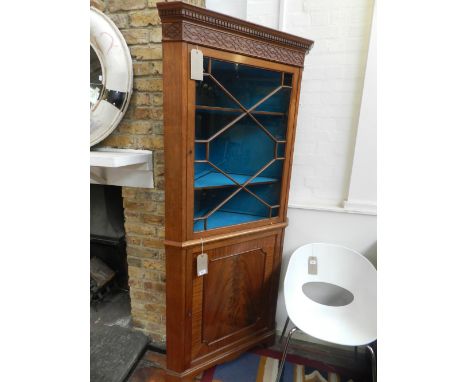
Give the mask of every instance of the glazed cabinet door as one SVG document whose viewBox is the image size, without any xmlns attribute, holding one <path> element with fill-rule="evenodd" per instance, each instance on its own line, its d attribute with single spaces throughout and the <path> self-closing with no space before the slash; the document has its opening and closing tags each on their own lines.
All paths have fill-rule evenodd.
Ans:
<svg viewBox="0 0 468 382">
<path fill-rule="evenodd" d="M 222 53 L 203 48 L 203 80 L 189 80 L 189 100 L 188 111 L 189 129 L 188 136 L 189 144 L 193 144 L 187 166 L 189 173 L 187 183 L 193 186 L 188 203 L 189 216 L 193 216 L 187 228 L 196 238 L 232 230 L 280 221 L 286 193 L 293 123 L 296 105 L 295 97 L 299 71 L 285 65 L 273 64 L 238 55 Z"/>
<path fill-rule="evenodd" d="M 273 235 L 225 246 L 221 242 L 217 247 L 204 251 L 208 256 L 208 274 L 198 277 L 196 271 L 197 257 L 201 251 L 192 252 L 193 269 L 192 310 L 192 360 L 202 357 L 236 341 L 241 341 L 262 331 L 267 331 L 269 327 L 275 324 L 270 313 L 276 302 L 272 300 L 273 293 L 275 274 L 275 259 L 280 235 Z"/>
</svg>

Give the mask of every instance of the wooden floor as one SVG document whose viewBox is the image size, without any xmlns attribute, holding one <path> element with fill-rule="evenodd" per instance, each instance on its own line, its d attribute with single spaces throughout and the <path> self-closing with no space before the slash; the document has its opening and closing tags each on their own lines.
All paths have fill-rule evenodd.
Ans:
<svg viewBox="0 0 468 382">
<path fill-rule="evenodd" d="M 336 366 L 360 372 L 370 372 L 370 362 L 366 354 L 363 349 L 358 349 L 357 353 L 352 347 L 348 350 L 334 348 L 322 345 L 312 344 L 311 343 L 297 340 L 292 340 L 288 353 L 302 356 Z M 128 380 L 130 382 L 166 382 L 164 369 L 166 364 L 165 355 L 153 351 L 147 350 Z M 278 342 L 269 349 L 282 351 L 282 346 Z M 193 381 L 199 381 L 202 376 L 198 376 Z"/>
</svg>

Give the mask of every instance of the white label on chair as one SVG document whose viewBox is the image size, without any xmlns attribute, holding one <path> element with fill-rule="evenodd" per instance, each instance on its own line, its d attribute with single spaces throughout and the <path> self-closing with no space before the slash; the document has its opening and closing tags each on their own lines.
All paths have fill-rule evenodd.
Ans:
<svg viewBox="0 0 468 382">
<path fill-rule="evenodd" d="M 317 273 L 317 258 L 314 256 L 310 256 L 308 259 L 308 273 L 312 275 L 316 275 Z"/>
<path fill-rule="evenodd" d="M 197 256 L 197 274 L 198 276 L 202 276 L 208 273 L 208 255 L 205 253 L 201 253 L 201 254 Z"/>
</svg>

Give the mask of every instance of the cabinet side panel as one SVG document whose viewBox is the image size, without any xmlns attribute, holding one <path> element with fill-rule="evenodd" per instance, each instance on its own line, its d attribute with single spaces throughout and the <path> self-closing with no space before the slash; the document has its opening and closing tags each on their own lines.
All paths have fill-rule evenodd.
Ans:
<svg viewBox="0 0 468 382">
<path fill-rule="evenodd" d="M 164 74 L 163 84 L 164 98 L 164 131 L 165 163 L 165 204 L 166 228 L 165 235 L 167 240 L 181 241 L 186 239 L 185 223 L 186 219 L 186 212 L 185 205 L 187 188 L 186 179 L 187 131 L 187 80 L 188 72 L 187 47 L 186 43 L 173 42 L 163 44 Z"/>
<path fill-rule="evenodd" d="M 167 356 L 167 368 L 173 371 L 180 372 L 187 368 L 187 363 L 184 350 L 187 337 L 185 328 L 186 314 L 186 304 L 187 304 L 185 292 L 186 286 L 186 256 L 185 251 L 172 247 L 166 246 L 166 270 L 167 274 L 166 291 L 166 313 L 167 317 L 166 322 L 166 330 L 167 340 L 166 344 Z"/>
<path fill-rule="evenodd" d="M 271 277 L 271 291 L 268 297 L 269 301 L 268 306 L 269 306 L 268 319 L 268 327 L 272 329 L 276 329 L 276 313 L 278 293 L 279 289 L 282 260 L 283 246 L 284 238 L 284 234 L 285 230 L 283 229 L 280 234 L 276 236 L 275 249 L 275 255 L 273 261 Z"/>
<path fill-rule="evenodd" d="M 185 43 L 174 42 L 163 44 L 164 74 L 163 82 L 164 100 L 165 191 L 165 217 L 166 227 L 165 232 L 166 240 L 181 241 L 186 240 L 185 231 L 186 212 L 185 208 L 186 192 L 186 130 L 187 117 L 186 113 L 187 95 L 187 48 Z M 186 331 L 187 313 L 186 286 L 186 253 L 183 249 L 166 246 L 166 304 L 167 366 L 170 371 L 181 372 L 187 368 L 187 359 L 185 349 L 186 342 L 189 335 Z"/>
</svg>

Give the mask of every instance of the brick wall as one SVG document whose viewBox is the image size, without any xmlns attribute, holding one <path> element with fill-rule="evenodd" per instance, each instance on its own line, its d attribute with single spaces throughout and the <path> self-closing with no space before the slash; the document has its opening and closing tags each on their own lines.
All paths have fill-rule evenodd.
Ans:
<svg viewBox="0 0 468 382">
<path fill-rule="evenodd" d="M 92 0 L 91 4 L 104 11 L 115 23 L 125 38 L 132 56 L 134 76 L 133 93 L 129 107 L 124 118 L 114 132 L 98 146 L 105 147 L 144 149 L 153 151 L 155 189 L 147 189 L 123 187 L 123 193 L 130 291 L 133 325 L 152 336 L 153 340 L 161 346 L 165 345 L 165 268 L 164 237 L 164 190 L 163 117 L 161 24 L 156 7 L 157 0 Z M 189 0 L 185 2 L 204 7 L 204 0 Z"/>
</svg>

